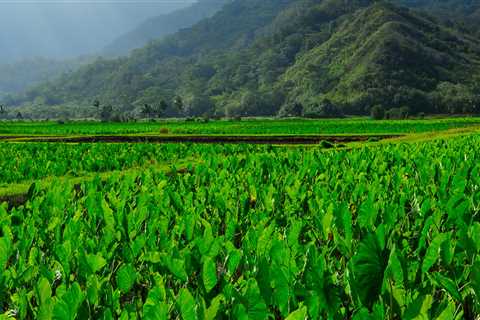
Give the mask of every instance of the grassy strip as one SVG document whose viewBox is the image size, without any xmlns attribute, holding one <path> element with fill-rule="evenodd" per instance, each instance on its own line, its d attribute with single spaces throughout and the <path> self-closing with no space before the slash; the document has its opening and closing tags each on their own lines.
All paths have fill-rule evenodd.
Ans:
<svg viewBox="0 0 480 320">
<path fill-rule="evenodd" d="M 365 147 L 366 145 L 371 146 L 380 146 L 388 144 L 409 143 L 418 143 L 425 142 L 442 139 L 450 139 L 463 136 L 471 135 L 480 134 L 480 126 L 474 126 L 472 127 L 468 127 L 456 128 L 443 131 L 429 132 L 410 134 L 389 139 L 384 139 L 379 141 L 373 142 L 366 141 L 362 142 L 351 142 L 346 144 L 349 149 Z"/>
</svg>

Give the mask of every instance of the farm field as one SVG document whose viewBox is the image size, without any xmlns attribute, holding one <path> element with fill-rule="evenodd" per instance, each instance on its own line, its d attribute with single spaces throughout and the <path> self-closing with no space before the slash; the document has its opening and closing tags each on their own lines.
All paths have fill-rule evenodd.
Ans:
<svg viewBox="0 0 480 320">
<path fill-rule="evenodd" d="M 480 313 L 480 154 L 480 120 L 473 118 L 446 120 L 372 121 L 361 119 L 348 120 L 276 121 L 271 120 L 197 123 L 183 122 L 119 124 L 81 123 L 8 123 L 1 127 L 2 135 L 51 135 L 74 136 L 95 135 L 158 134 L 161 128 L 169 128 L 169 134 L 234 135 L 352 135 L 405 134 L 401 138 L 328 145 L 214 144 L 88 143 L 0 142 L 0 251 L 0 319 L 382 319 L 475 319 Z"/>
<path fill-rule="evenodd" d="M 124 135 L 159 134 L 161 129 L 165 130 L 164 134 L 179 135 L 337 135 L 346 134 L 357 135 L 380 134 L 395 134 L 418 133 L 476 126 L 480 126 L 480 118 L 454 118 L 415 120 L 392 120 L 376 121 L 365 118 L 353 118 L 351 119 L 332 119 L 310 120 L 300 119 L 296 120 L 254 119 L 246 119 L 241 121 L 213 120 L 206 123 L 199 121 L 170 121 L 118 123 L 84 122 L 77 121 L 60 124 L 56 122 L 0 122 L 0 136 L 6 136 L 15 135 L 19 136 L 42 135 L 64 136 L 81 135 Z"/>
</svg>

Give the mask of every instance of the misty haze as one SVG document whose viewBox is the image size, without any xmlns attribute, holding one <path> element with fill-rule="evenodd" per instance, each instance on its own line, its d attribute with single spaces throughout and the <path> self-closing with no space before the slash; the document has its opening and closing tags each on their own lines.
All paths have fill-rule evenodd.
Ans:
<svg viewBox="0 0 480 320">
<path fill-rule="evenodd" d="M 32 0 L 32 1 L 13 0 L 13 1 L 0 1 L 0 61 L 7 62 L 12 62 L 31 57 L 60 58 L 70 58 L 87 54 L 96 54 L 117 37 L 129 31 L 146 19 L 178 9 L 187 5 L 195 0 L 119 1 L 59 0 L 53 1 Z"/>
</svg>

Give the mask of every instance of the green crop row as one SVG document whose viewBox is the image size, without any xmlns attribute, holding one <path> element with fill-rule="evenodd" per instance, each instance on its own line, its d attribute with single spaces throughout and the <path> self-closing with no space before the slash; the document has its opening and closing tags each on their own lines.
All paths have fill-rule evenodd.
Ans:
<svg viewBox="0 0 480 320">
<path fill-rule="evenodd" d="M 416 133 L 437 131 L 476 125 L 480 125 L 480 118 L 461 118 L 414 120 L 400 120 L 376 121 L 365 118 L 355 118 L 353 119 L 342 119 L 298 120 L 292 119 L 288 120 L 258 119 L 235 121 L 210 121 L 206 123 L 202 121 L 170 121 L 148 122 L 122 123 L 76 122 L 68 122 L 64 124 L 59 124 L 55 122 L 0 122 L 0 134 L 39 135 L 111 134 L 169 133 L 174 134 L 249 134 L 253 135 L 260 134 L 389 134 Z"/>
<path fill-rule="evenodd" d="M 392 145 L 344 151 L 328 151 L 244 146 L 204 147 L 201 163 L 185 172 L 169 175 L 153 170 L 85 182 L 78 186 L 58 184 L 47 190 L 33 190 L 31 200 L 23 207 L 8 209 L 6 205 L 0 208 L 0 311 L 4 317 L 47 319 L 227 319 L 474 319 L 480 312 L 480 136 L 424 143 Z"/>
<path fill-rule="evenodd" d="M 62 176 L 66 175 L 79 176 L 92 172 L 101 172 L 127 169 L 132 167 L 143 166 L 164 161 L 173 161 L 186 157 L 191 154 L 189 147 L 185 145 L 125 144 L 73 144 L 51 143 L 26 143 L 22 144 L 12 143 L 2 143 L 0 147 L 1 152 L 0 161 L 0 184 L 6 184 L 39 179 L 50 176 Z"/>
</svg>

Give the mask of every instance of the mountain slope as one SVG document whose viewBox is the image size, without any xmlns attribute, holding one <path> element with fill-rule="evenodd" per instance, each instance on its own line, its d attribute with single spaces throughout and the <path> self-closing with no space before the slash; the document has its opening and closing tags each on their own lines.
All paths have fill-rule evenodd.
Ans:
<svg viewBox="0 0 480 320">
<path fill-rule="evenodd" d="M 240 0 L 225 5 L 220 11 L 211 18 L 203 20 L 191 28 L 185 29 L 160 41 L 153 42 L 141 49 L 134 51 L 130 57 L 111 60 L 102 59 L 77 71 L 73 74 L 51 83 L 45 83 L 29 91 L 17 99 L 16 103 L 26 103 L 41 95 L 46 101 L 75 102 L 85 105 L 96 99 L 122 106 L 134 104 L 137 100 L 146 99 L 150 96 L 157 100 L 166 94 L 169 98 L 174 95 L 183 72 L 201 57 L 218 52 L 240 50 L 249 46 L 255 38 L 255 33 L 270 24 L 280 12 L 296 0 Z"/>
<path fill-rule="evenodd" d="M 335 103 L 346 107 L 350 113 L 362 113 L 372 105 L 379 104 L 388 107 L 396 107 L 409 106 L 413 111 L 442 112 L 450 111 L 443 109 L 457 106 L 440 106 L 431 99 L 444 93 L 444 87 L 456 84 L 464 84 L 463 90 L 469 92 L 468 85 L 473 82 L 472 70 L 480 70 L 480 40 L 464 35 L 436 23 L 432 20 L 410 10 L 397 8 L 391 5 L 377 4 L 354 14 L 350 20 L 344 23 L 328 41 L 310 51 L 301 58 L 290 68 L 282 79 L 282 87 L 287 91 L 289 100 L 306 103 L 321 94 Z"/>
<path fill-rule="evenodd" d="M 6 64 L 0 65 L 0 96 L 4 96 L 9 94 L 13 94 L 21 92 L 32 86 L 43 82 L 52 80 L 66 73 L 71 73 L 76 70 L 81 66 L 87 64 L 94 59 L 87 57 L 82 57 L 77 59 L 65 60 L 56 60 L 41 58 L 23 60 L 16 63 Z"/>
<path fill-rule="evenodd" d="M 396 2 L 409 7 L 422 10 L 449 22 L 450 23 L 454 23 L 477 33 L 480 32 L 480 0 L 397 0 Z"/>
<path fill-rule="evenodd" d="M 162 99 L 169 101 L 182 98 L 184 115 L 199 115 L 206 112 L 221 115 L 268 115 L 272 114 L 316 116 L 335 116 L 341 114 L 367 114 L 373 105 L 382 105 L 385 109 L 396 108 L 408 109 L 412 112 L 478 112 L 480 89 L 474 75 L 478 73 L 480 60 L 479 39 L 470 33 L 465 33 L 455 25 L 447 25 L 423 13 L 397 7 L 393 5 L 365 0 L 242 0 L 236 0 L 228 4 L 212 17 L 162 40 L 135 51 L 130 57 L 113 60 L 100 60 L 58 81 L 37 87 L 18 99 L 17 103 L 28 103 L 40 95 L 43 100 L 88 105 L 95 99 L 126 109 L 140 108 L 144 103 L 155 104 Z"/>
<path fill-rule="evenodd" d="M 190 27 L 202 20 L 210 17 L 231 0 L 201 0 L 188 7 L 173 12 L 149 19 L 131 31 L 118 38 L 105 48 L 104 53 L 108 55 L 118 56 L 127 54 L 133 49 L 142 47 L 151 41 L 160 39 L 164 37 L 172 34 L 183 28 Z"/>
</svg>

